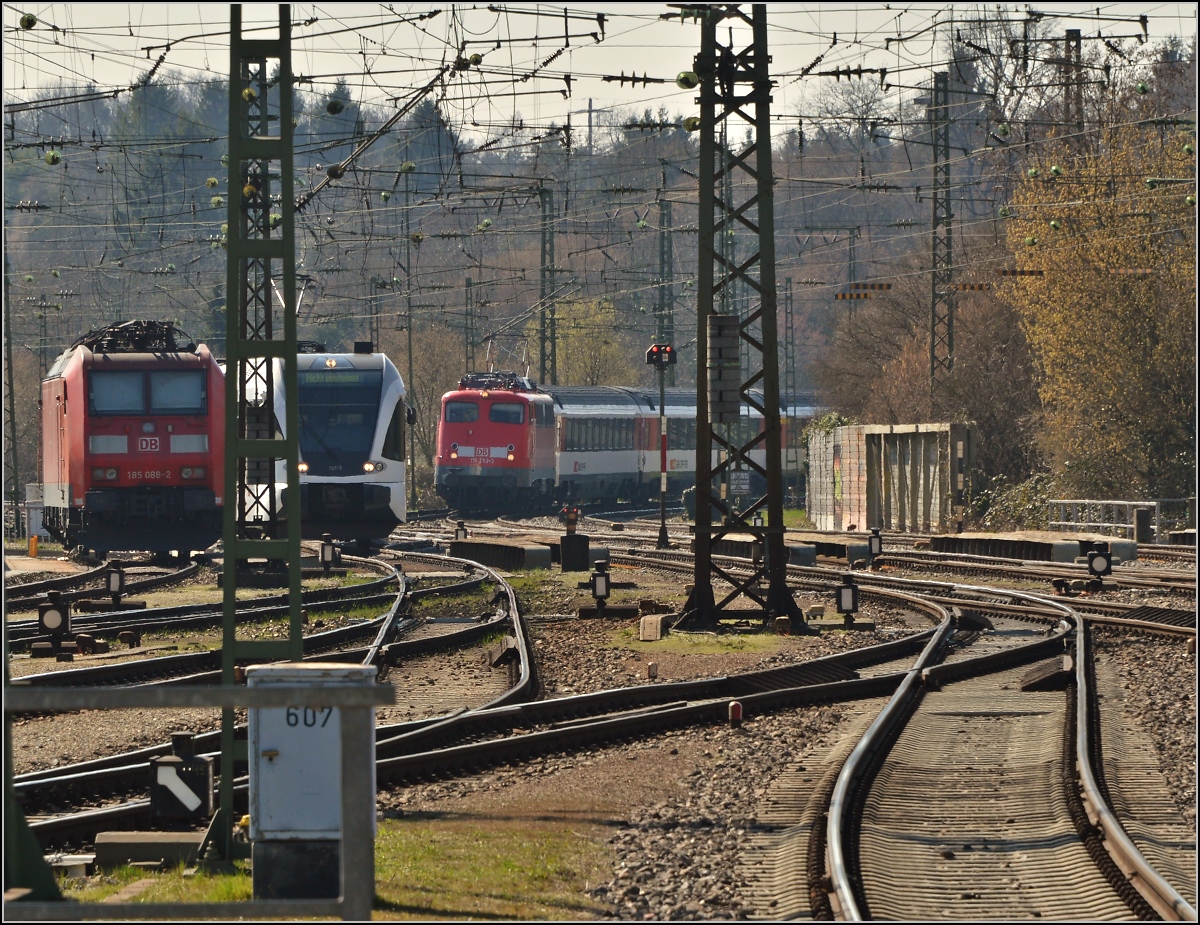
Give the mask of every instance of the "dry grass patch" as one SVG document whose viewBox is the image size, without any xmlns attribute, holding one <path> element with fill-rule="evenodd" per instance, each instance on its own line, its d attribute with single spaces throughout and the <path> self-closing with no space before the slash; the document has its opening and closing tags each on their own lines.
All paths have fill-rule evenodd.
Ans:
<svg viewBox="0 0 1200 925">
<path fill-rule="evenodd" d="M 421 920 L 436 919 L 459 920 L 481 919 L 552 920 L 594 918 L 604 913 L 604 907 L 586 898 L 585 890 L 598 882 L 605 872 L 603 850 L 567 822 L 518 820 L 476 815 L 466 819 L 428 812 L 381 823 L 377 844 L 376 918 Z"/>
</svg>

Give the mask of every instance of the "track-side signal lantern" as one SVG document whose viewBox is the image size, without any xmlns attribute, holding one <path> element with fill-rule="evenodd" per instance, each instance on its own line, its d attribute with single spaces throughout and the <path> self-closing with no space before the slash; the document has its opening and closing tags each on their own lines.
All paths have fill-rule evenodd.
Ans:
<svg viewBox="0 0 1200 925">
<path fill-rule="evenodd" d="M 1111 553 L 1107 550 L 1094 550 L 1087 553 L 1087 561 L 1089 573 L 1096 577 L 1101 577 L 1112 574 L 1112 558 Z"/>
<path fill-rule="evenodd" d="M 851 575 L 845 574 L 843 578 L 843 584 L 836 589 L 837 611 L 848 619 L 852 619 L 852 615 L 858 611 L 859 601 L 859 590 Z"/>
<path fill-rule="evenodd" d="M 106 579 L 107 591 L 111 596 L 114 606 L 119 606 L 125 590 L 126 577 L 123 568 L 118 565 L 114 565 L 106 572 Z"/>
<path fill-rule="evenodd" d="M 328 576 L 335 558 L 335 547 L 333 541 L 332 535 L 325 532 L 322 536 L 320 550 L 320 560 L 325 575 Z"/>
<path fill-rule="evenodd" d="M 71 634 L 71 616 L 69 604 L 61 600 L 61 592 L 51 590 L 47 595 L 47 601 L 38 605 L 38 611 L 39 629 L 41 633 L 51 636 L 56 641 Z"/>
<path fill-rule="evenodd" d="M 660 368 L 676 364 L 676 355 L 672 346 L 667 344 L 654 344 L 646 351 L 646 364 Z"/>
</svg>

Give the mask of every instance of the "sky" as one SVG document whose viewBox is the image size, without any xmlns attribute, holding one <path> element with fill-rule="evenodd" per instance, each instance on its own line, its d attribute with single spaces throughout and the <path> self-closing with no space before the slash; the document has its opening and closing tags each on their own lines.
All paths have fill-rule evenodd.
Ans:
<svg viewBox="0 0 1200 925">
<path fill-rule="evenodd" d="M 359 101 L 390 109 L 428 80 L 460 44 L 484 56 L 483 64 L 459 80 L 447 101 L 448 116 L 468 134 L 484 136 L 519 117 L 528 125 L 562 124 L 570 116 L 573 126 L 586 127 L 588 110 L 667 108 L 671 115 L 695 113 L 695 92 L 677 88 L 675 75 L 691 68 L 700 38 L 698 24 L 659 17 L 679 10 L 666 4 L 622 3 L 465 5 L 332 3 L 292 5 L 294 69 L 317 94 L 328 94 L 341 76 Z M 63 84 L 95 83 L 100 89 L 127 90 L 166 52 L 161 67 L 198 81 L 228 74 L 229 5 L 212 3 L 111 4 L 43 4 L 26 7 L 5 3 L 3 59 L 4 103 L 23 102 Z M 799 114 L 822 84 L 834 79 L 819 72 L 855 66 L 888 68 L 897 94 L 922 84 L 942 60 L 939 44 L 962 21 L 978 14 L 979 6 L 948 7 L 938 3 L 768 4 L 769 45 L 776 84 L 772 112 Z M 1196 6 L 1184 3 L 1054 3 L 1033 7 L 1054 21 L 1053 32 L 1078 27 L 1086 39 L 1134 37 L 1143 32 L 1137 17 L 1145 13 L 1150 41 L 1174 34 L 1189 38 L 1196 33 Z M 278 6 L 253 2 L 244 6 L 244 29 L 276 25 Z M 624 74 L 664 81 L 648 84 L 603 80 Z M 33 29 L 23 30 L 18 23 L 25 12 L 39 18 Z M 1012 3 L 1007 16 L 1020 21 L 1025 15 L 1025 6 Z M 807 77 L 799 74 L 819 56 L 824 56 Z M 749 31 L 734 38 L 748 45 Z"/>
</svg>

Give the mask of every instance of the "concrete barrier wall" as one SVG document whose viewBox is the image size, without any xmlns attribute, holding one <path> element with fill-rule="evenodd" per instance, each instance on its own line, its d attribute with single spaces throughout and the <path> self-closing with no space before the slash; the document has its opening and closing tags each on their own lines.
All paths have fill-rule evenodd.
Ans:
<svg viewBox="0 0 1200 925">
<path fill-rule="evenodd" d="M 974 424 L 918 424 L 914 425 L 851 425 L 812 435 L 809 442 L 808 515 L 820 530 L 864 531 L 872 527 L 901 532 L 944 532 L 954 528 L 969 500 L 974 458 Z"/>
</svg>

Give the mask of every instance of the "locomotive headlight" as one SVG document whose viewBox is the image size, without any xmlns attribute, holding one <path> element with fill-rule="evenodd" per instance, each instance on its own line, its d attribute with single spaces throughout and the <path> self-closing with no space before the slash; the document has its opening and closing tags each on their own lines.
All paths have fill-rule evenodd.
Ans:
<svg viewBox="0 0 1200 925">
<path fill-rule="evenodd" d="M 154 433 L 156 429 L 155 423 L 151 421 L 147 421 L 142 423 L 141 427 L 141 431 L 147 434 Z"/>
<path fill-rule="evenodd" d="M 515 456 L 514 454 L 510 452 L 507 456 L 508 461 L 513 461 L 515 460 Z"/>
<path fill-rule="evenodd" d="M 515 448 L 513 444 L 509 444 L 507 447 L 508 452 L 511 453 L 513 452 Z"/>
<path fill-rule="evenodd" d="M 336 367 L 336 361 L 332 358 L 326 358 L 325 364 L 327 368 L 332 368 Z"/>
<path fill-rule="evenodd" d="M 458 458 L 458 453 L 454 451 L 453 450 L 450 454 L 450 459 L 454 460 Z"/>
<path fill-rule="evenodd" d="M 301 473 L 307 473 L 309 469 L 309 465 L 303 461 L 298 462 L 298 471 Z"/>
<path fill-rule="evenodd" d="M 385 463 L 378 461 L 368 461 L 363 464 L 363 470 L 369 473 L 383 471 L 386 467 Z"/>
<path fill-rule="evenodd" d="M 193 470 L 189 467 L 184 467 L 181 471 L 181 477 L 184 479 L 191 479 L 193 474 Z"/>
<path fill-rule="evenodd" d="M 205 477 L 206 473 L 206 467 L 194 467 L 192 477 L 196 479 L 200 479 Z"/>
<path fill-rule="evenodd" d="M 116 480 L 118 474 L 116 468 L 110 468 L 105 471 L 105 476 L 107 480 Z"/>
</svg>

